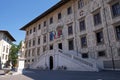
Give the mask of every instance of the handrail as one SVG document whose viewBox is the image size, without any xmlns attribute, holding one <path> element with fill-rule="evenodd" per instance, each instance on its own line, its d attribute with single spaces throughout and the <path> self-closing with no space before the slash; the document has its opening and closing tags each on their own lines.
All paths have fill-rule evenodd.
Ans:
<svg viewBox="0 0 120 80">
<path fill-rule="evenodd" d="M 95 63 L 92 63 L 91 61 L 91 63 L 77 56 L 67 53 L 63 52 L 63 50 L 59 49 L 58 48 L 58 52 L 62 53 L 67 56 L 81 62 L 82 63 L 91 67 L 95 67 L 95 64 L 94 66 Z"/>
<path fill-rule="evenodd" d="M 76 61 L 77 60 L 83 63 L 92 67 L 93 67 L 93 64 L 81 59 L 81 58 L 75 56 L 73 57 Z"/>
<path fill-rule="evenodd" d="M 44 53 L 40 55 L 37 61 L 31 64 L 32 68 L 33 66 L 33 65 L 37 64 L 41 59 L 41 56 L 42 58 L 45 54 Z"/>
<path fill-rule="evenodd" d="M 78 61 L 84 64 L 85 65 L 89 66 L 89 67 L 94 68 L 96 69 L 97 68 L 97 66 L 94 60 L 91 59 L 92 61 L 91 62 L 90 61 L 87 61 L 81 58 L 80 56 L 75 56 L 76 55 L 70 54 L 66 52 L 63 52 L 63 50 L 60 49 L 57 49 L 57 52 L 64 54 L 66 56 L 72 59 L 74 59 L 74 60 Z M 31 64 L 31 67 L 33 67 L 33 64 L 35 67 L 39 62 L 45 54 L 46 55 L 46 53 L 44 53 L 40 55 L 37 61 Z M 55 51 L 56 52 L 56 51 Z M 93 62 L 92 61 L 93 61 Z"/>
</svg>

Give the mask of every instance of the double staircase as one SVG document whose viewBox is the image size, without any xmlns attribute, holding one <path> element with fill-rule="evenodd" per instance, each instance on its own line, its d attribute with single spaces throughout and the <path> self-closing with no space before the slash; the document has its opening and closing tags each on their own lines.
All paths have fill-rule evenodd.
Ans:
<svg viewBox="0 0 120 80">
<path fill-rule="evenodd" d="M 79 55 L 73 54 L 66 52 L 63 51 L 63 50 L 57 49 L 59 50 L 54 50 L 52 51 L 54 56 L 55 54 L 57 57 L 58 58 L 53 60 L 57 60 L 56 67 L 53 69 L 58 69 L 58 67 L 63 66 L 64 66 L 68 69 L 66 70 L 71 70 L 75 71 L 73 70 L 78 71 L 99 71 L 98 68 L 96 60 L 95 60 L 91 58 L 85 59 L 83 58 Z M 46 66 L 48 69 L 48 65 L 49 63 L 47 65 L 46 61 L 47 60 L 48 60 L 50 59 L 46 59 L 46 56 L 50 53 L 48 50 L 47 52 L 39 56 L 38 60 L 36 60 L 32 65 L 31 63 L 31 68 L 35 68 L 34 69 L 38 68 L 42 68 L 46 69 Z M 50 61 L 47 61 L 48 62 Z"/>
</svg>

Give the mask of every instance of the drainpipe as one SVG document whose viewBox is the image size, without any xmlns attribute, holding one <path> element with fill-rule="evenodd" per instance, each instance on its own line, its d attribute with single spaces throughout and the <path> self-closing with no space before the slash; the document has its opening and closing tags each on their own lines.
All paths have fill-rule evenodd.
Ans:
<svg viewBox="0 0 120 80">
<path fill-rule="evenodd" d="M 103 12 L 105 20 L 106 29 L 107 31 L 108 42 L 109 48 L 110 46 L 111 58 L 113 70 L 115 70 L 115 66 L 114 57 L 112 49 L 112 46 L 110 44 L 110 40 L 108 28 L 107 18 L 105 10 L 104 0 L 102 0 L 103 8 Z"/>
</svg>

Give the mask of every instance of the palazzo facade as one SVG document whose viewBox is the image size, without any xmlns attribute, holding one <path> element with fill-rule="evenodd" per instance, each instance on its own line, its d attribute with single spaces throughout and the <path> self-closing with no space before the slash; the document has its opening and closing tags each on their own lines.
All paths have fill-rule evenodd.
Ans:
<svg viewBox="0 0 120 80">
<path fill-rule="evenodd" d="M 25 44 L 25 51 L 24 55 L 26 59 L 25 62 L 25 67 L 28 68 L 52 69 L 52 70 L 59 69 L 75 70 L 88 71 L 96 71 L 106 69 L 116 69 L 116 70 L 120 69 L 120 16 L 120 0 L 62 0 L 49 9 L 21 28 L 21 30 L 22 30 L 26 31 Z"/>
</svg>

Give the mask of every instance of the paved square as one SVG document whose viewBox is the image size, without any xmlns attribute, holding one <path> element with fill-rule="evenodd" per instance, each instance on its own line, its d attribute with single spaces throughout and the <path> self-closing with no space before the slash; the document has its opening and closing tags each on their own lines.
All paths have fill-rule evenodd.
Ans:
<svg viewBox="0 0 120 80">
<path fill-rule="evenodd" d="M 120 72 L 118 71 L 109 71 L 93 72 L 87 72 L 71 71 L 46 71 L 34 70 L 30 70 L 28 71 L 24 71 L 23 75 L 12 75 L 0 76 L 0 80 L 120 80 Z"/>
</svg>

